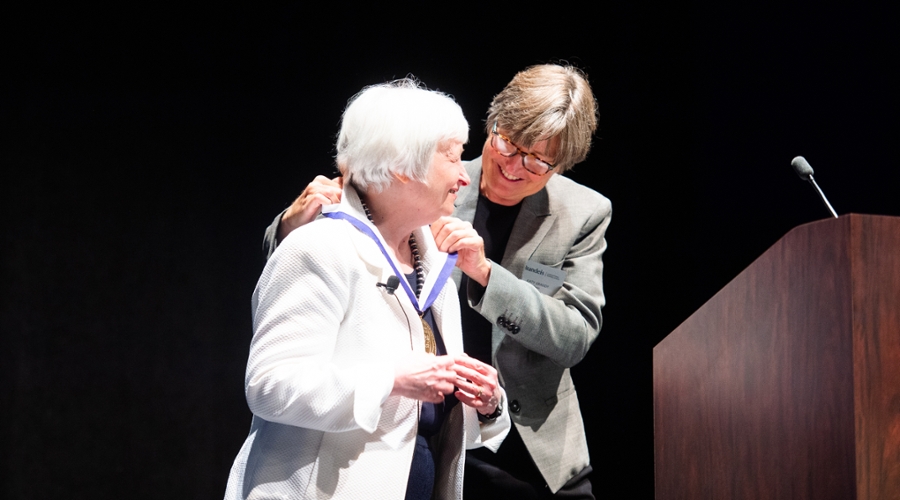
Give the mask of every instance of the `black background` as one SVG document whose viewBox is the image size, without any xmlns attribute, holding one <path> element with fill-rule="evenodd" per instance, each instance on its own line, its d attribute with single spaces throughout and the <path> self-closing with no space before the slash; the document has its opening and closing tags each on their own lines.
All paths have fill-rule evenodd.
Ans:
<svg viewBox="0 0 900 500">
<path fill-rule="evenodd" d="M 484 139 L 483 121 L 488 104 L 517 71 L 531 64 L 566 60 L 587 71 L 600 105 L 600 126 L 590 158 L 568 175 L 612 199 L 615 213 L 607 237 L 604 327 L 587 358 L 574 369 L 595 469 L 594 486 L 600 498 L 653 498 L 652 347 L 793 226 L 829 216 L 809 185 L 800 181 L 789 165 L 794 155 L 806 155 L 837 212 L 900 215 L 897 193 L 898 18 L 890 5 L 835 2 L 758 4 L 696 1 L 657 4 L 600 2 L 585 10 L 570 3 L 530 10 L 510 4 L 487 4 L 477 8 L 443 5 L 428 10 L 337 5 L 327 16 L 317 7 L 268 10 L 264 7 L 71 9 L 10 13 L 4 16 L 0 206 L 3 222 L 0 276 L 0 409 L 0 496 L 7 498 L 221 498 L 231 463 L 249 429 L 250 414 L 243 399 L 243 375 L 250 336 L 250 294 L 264 262 L 260 248 L 263 230 L 315 174 L 333 174 L 332 142 L 345 101 L 363 86 L 413 74 L 429 86 L 454 95 L 473 129 L 464 159 L 477 157 Z"/>
</svg>

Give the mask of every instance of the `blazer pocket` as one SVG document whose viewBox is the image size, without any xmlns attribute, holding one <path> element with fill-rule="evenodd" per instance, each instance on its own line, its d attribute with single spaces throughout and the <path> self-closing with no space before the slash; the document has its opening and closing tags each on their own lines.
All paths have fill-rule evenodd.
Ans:
<svg viewBox="0 0 900 500">
<path fill-rule="evenodd" d="M 554 396 L 545 400 L 545 404 L 550 407 L 555 406 L 560 401 L 564 400 L 574 394 L 574 389 L 575 389 L 573 385 L 569 385 L 568 387 L 562 389 Z"/>
</svg>

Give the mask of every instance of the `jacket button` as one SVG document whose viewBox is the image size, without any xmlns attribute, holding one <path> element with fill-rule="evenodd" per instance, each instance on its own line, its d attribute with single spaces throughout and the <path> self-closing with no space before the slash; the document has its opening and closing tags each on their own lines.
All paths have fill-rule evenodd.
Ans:
<svg viewBox="0 0 900 500">
<path fill-rule="evenodd" d="M 500 316 L 497 320 L 497 324 L 503 328 L 507 328 L 509 324 L 505 317 L 504 316 Z"/>
<path fill-rule="evenodd" d="M 511 333 L 515 335 L 515 334 L 519 333 L 520 329 L 517 325 L 513 325 L 511 328 Z"/>
<path fill-rule="evenodd" d="M 520 405 L 518 401 L 519 400 L 512 400 L 509 404 L 509 409 L 514 413 L 518 413 L 520 410 Z"/>
</svg>

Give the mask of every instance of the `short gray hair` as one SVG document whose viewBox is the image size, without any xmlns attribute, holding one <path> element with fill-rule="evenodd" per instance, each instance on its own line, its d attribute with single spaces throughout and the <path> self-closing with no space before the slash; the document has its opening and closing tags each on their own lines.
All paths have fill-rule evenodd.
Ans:
<svg viewBox="0 0 900 500">
<path fill-rule="evenodd" d="M 592 136 L 597 126 L 597 105 L 586 75 L 576 67 L 551 64 L 545 64 L 530 67 L 518 73 L 499 95 L 494 97 L 489 109 L 486 130 L 489 136 L 495 122 L 505 132 L 514 143 L 523 148 L 529 148 L 539 141 L 557 139 L 551 146 L 558 172 L 563 172 L 585 159 L 590 149 Z"/>
<path fill-rule="evenodd" d="M 427 89 L 411 76 L 386 83 L 367 87 L 350 99 L 342 117 L 336 148 L 336 159 L 339 170 L 354 187 L 364 193 L 369 191 L 380 192 L 394 180 L 394 173 L 424 183 L 436 152 L 450 142 L 466 143 L 468 136 L 468 124 L 459 105 L 448 95 Z"/>
</svg>

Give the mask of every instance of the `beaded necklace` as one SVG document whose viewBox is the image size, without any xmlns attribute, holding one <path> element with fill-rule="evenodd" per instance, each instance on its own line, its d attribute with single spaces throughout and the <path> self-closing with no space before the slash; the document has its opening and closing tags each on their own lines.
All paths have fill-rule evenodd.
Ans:
<svg viewBox="0 0 900 500">
<path fill-rule="evenodd" d="M 414 269 L 416 277 L 415 295 L 418 299 L 424 284 L 424 271 L 416 240 L 413 233 L 410 233 L 408 244 L 414 260 Z M 437 348 L 435 336 L 432 329 L 428 323 L 424 318 L 424 312 L 420 312 L 419 315 L 424 331 L 425 349 L 427 353 L 433 354 L 437 355 Z M 360 202 L 367 218 L 374 225 L 374 221 L 370 211 L 366 203 L 360 197 Z"/>
</svg>

